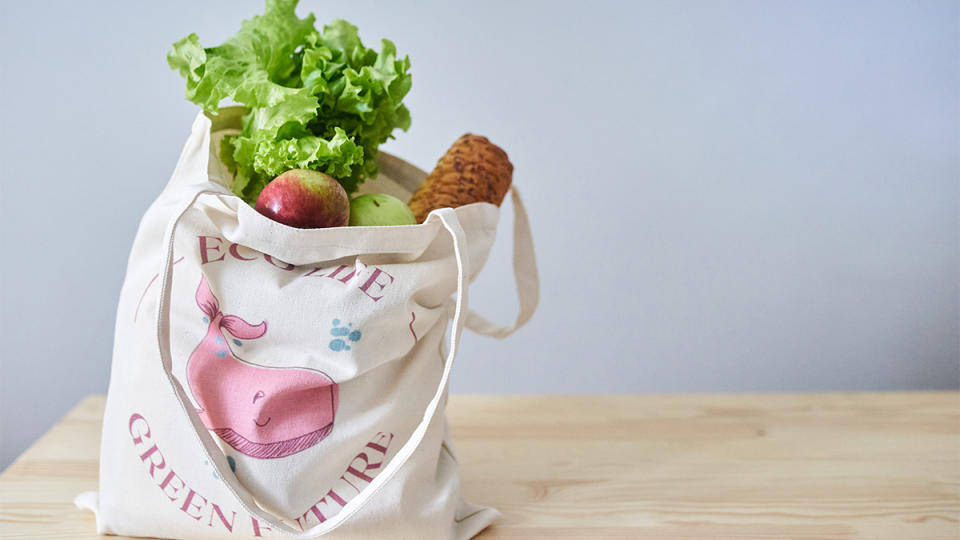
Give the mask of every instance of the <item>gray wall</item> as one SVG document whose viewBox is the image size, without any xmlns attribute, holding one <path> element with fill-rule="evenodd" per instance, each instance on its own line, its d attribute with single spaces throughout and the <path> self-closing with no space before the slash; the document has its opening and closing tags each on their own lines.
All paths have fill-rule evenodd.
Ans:
<svg viewBox="0 0 960 540">
<path fill-rule="evenodd" d="M 385 147 L 428 170 L 455 137 L 467 130 L 487 135 L 507 149 L 529 205 L 542 273 L 542 304 L 531 325 L 505 342 L 467 335 L 453 383 L 454 391 L 475 393 L 700 392 L 864 390 L 958 388 L 958 253 L 960 44 L 957 2 L 626 2 L 420 3 L 415 7 L 386 3 L 303 0 L 300 12 L 315 11 L 320 22 L 341 16 L 358 25 L 368 45 L 388 36 L 413 59 L 412 129 Z M 261 7 L 260 1 L 177 2 L 7 2 L 0 4 L 0 167 L 2 171 L 2 367 L 0 380 L 0 466 L 5 466 L 83 395 L 107 390 L 115 304 L 138 219 L 170 175 L 196 109 L 183 98 L 182 82 L 163 59 L 170 43 L 194 30 L 208 46 L 218 43 Z M 515 315 L 506 233 L 472 295 L 476 309 L 505 321 Z"/>
</svg>

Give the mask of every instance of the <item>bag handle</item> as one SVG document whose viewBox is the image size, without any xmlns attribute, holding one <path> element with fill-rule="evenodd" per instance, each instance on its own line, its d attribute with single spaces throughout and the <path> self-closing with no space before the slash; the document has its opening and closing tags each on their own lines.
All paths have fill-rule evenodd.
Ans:
<svg viewBox="0 0 960 540">
<path fill-rule="evenodd" d="M 513 268 L 519 306 L 517 318 L 512 326 L 506 326 L 495 323 L 479 315 L 472 310 L 468 310 L 465 326 L 475 333 L 501 339 L 510 335 L 529 321 L 537 307 L 539 299 L 539 277 L 529 219 L 519 192 L 514 184 L 510 189 L 514 214 L 513 233 Z"/>
<path fill-rule="evenodd" d="M 401 469 L 416 450 L 424 438 L 430 423 L 440 406 L 450 376 L 452 364 L 457 352 L 465 316 L 465 307 L 468 303 L 468 258 L 464 255 L 466 248 L 466 236 L 455 212 L 449 208 L 435 211 L 436 218 L 451 236 L 457 268 L 457 296 L 454 311 L 450 344 L 443 371 L 434 395 L 426 407 L 421 420 L 408 439 L 387 465 L 356 497 L 351 500 L 333 517 L 305 531 L 295 529 L 259 507 L 250 494 L 239 482 L 233 474 L 224 474 L 228 467 L 222 453 L 195 411 L 180 382 L 173 376 L 170 352 L 170 310 L 174 241 L 177 225 L 203 194 L 224 195 L 219 191 L 200 188 L 194 190 L 186 204 L 179 208 L 169 223 L 165 233 L 164 262 L 158 306 L 157 334 L 161 363 L 183 413 L 193 425 L 194 435 L 203 447 L 205 456 L 213 466 L 215 471 L 246 512 L 272 528 L 294 538 L 316 538 L 334 530 L 363 508 L 390 479 Z"/>
</svg>

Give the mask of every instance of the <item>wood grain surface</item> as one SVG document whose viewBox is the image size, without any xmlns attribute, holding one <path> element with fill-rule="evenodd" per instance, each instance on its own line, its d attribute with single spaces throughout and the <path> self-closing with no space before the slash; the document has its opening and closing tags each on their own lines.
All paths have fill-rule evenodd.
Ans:
<svg viewBox="0 0 960 540">
<path fill-rule="evenodd" d="M 504 516 L 479 538 L 822 539 L 960 539 L 960 392 L 923 393 L 642 396 L 453 396 L 448 408 L 466 499 L 499 508 Z M 75 508 L 71 501 L 78 492 L 97 488 L 99 433 L 104 397 L 89 396 L 0 475 L 0 538 L 97 538 L 93 515 Z"/>
</svg>

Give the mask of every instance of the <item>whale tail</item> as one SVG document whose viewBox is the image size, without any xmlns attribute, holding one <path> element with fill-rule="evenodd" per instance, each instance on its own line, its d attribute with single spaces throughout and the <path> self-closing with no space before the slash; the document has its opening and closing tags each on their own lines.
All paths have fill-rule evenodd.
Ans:
<svg viewBox="0 0 960 540">
<path fill-rule="evenodd" d="M 238 338 L 245 339 L 255 339 L 264 335 L 267 330 L 267 322 L 263 321 L 259 325 L 254 325 L 235 315 L 224 315 L 220 321 L 220 327 L 227 330 L 231 334 Z M 208 284 L 206 278 L 202 275 L 196 294 L 196 301 L 202 312 L 212 321 L 220 312 L 219 303 Z"/>
<path fill-rule="evenodd" d="M 219 302 L 210 289 L 205 276 L 202 276 L 200 283 L 196 292 L 196 300 L 201 310 L 206 316 L 212 320 L 219 312 Z"/>
<path fill-rule="evenodd" d="M 252 325 L 239 317 L 232 315 L 225 315 L 221 321 L 221 328 L 226 329 L 229 333 L 238 338 L 245 339 L 255 339 L 264 335 L 267 330 L 267 322 L 263 321 L 257 325 Z"/>
</svg>

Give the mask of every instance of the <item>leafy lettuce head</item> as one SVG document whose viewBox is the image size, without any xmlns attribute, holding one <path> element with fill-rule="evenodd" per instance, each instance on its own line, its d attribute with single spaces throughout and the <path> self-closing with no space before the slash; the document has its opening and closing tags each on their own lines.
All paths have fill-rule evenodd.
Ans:
<svg viewBox="0 0 960 540">
<path fill-rule="evenodd" d="M 313 13 L 300 20 L 294 11 L 298 0 L 267 0 L 265 13 L 243 22 L 240 30 L 218 47 L 203 48 L 194 33 L 175 43 L 166 60 L 186 79 L 186 98 L 214 115 L 225 98 L 247 106 L 241 133 L 224 138 L 221 157 L 235 176 L 230 189 L 252 205 L 267 182 L 284 171 L 296 168 L 318 170 L 337 178 L 350 194 L 367 178 L 377 176 L 376 148 L 392 136 L 394 128 L 409 129 L 411 115 L 401 101 L 411 88 L 410 62 L 408 56 L 398 61 L 394 43 L 383 39 L 379 53 L 363 46 L 355 26 L 337 19 L 317 32 Z"/>
</svg>

